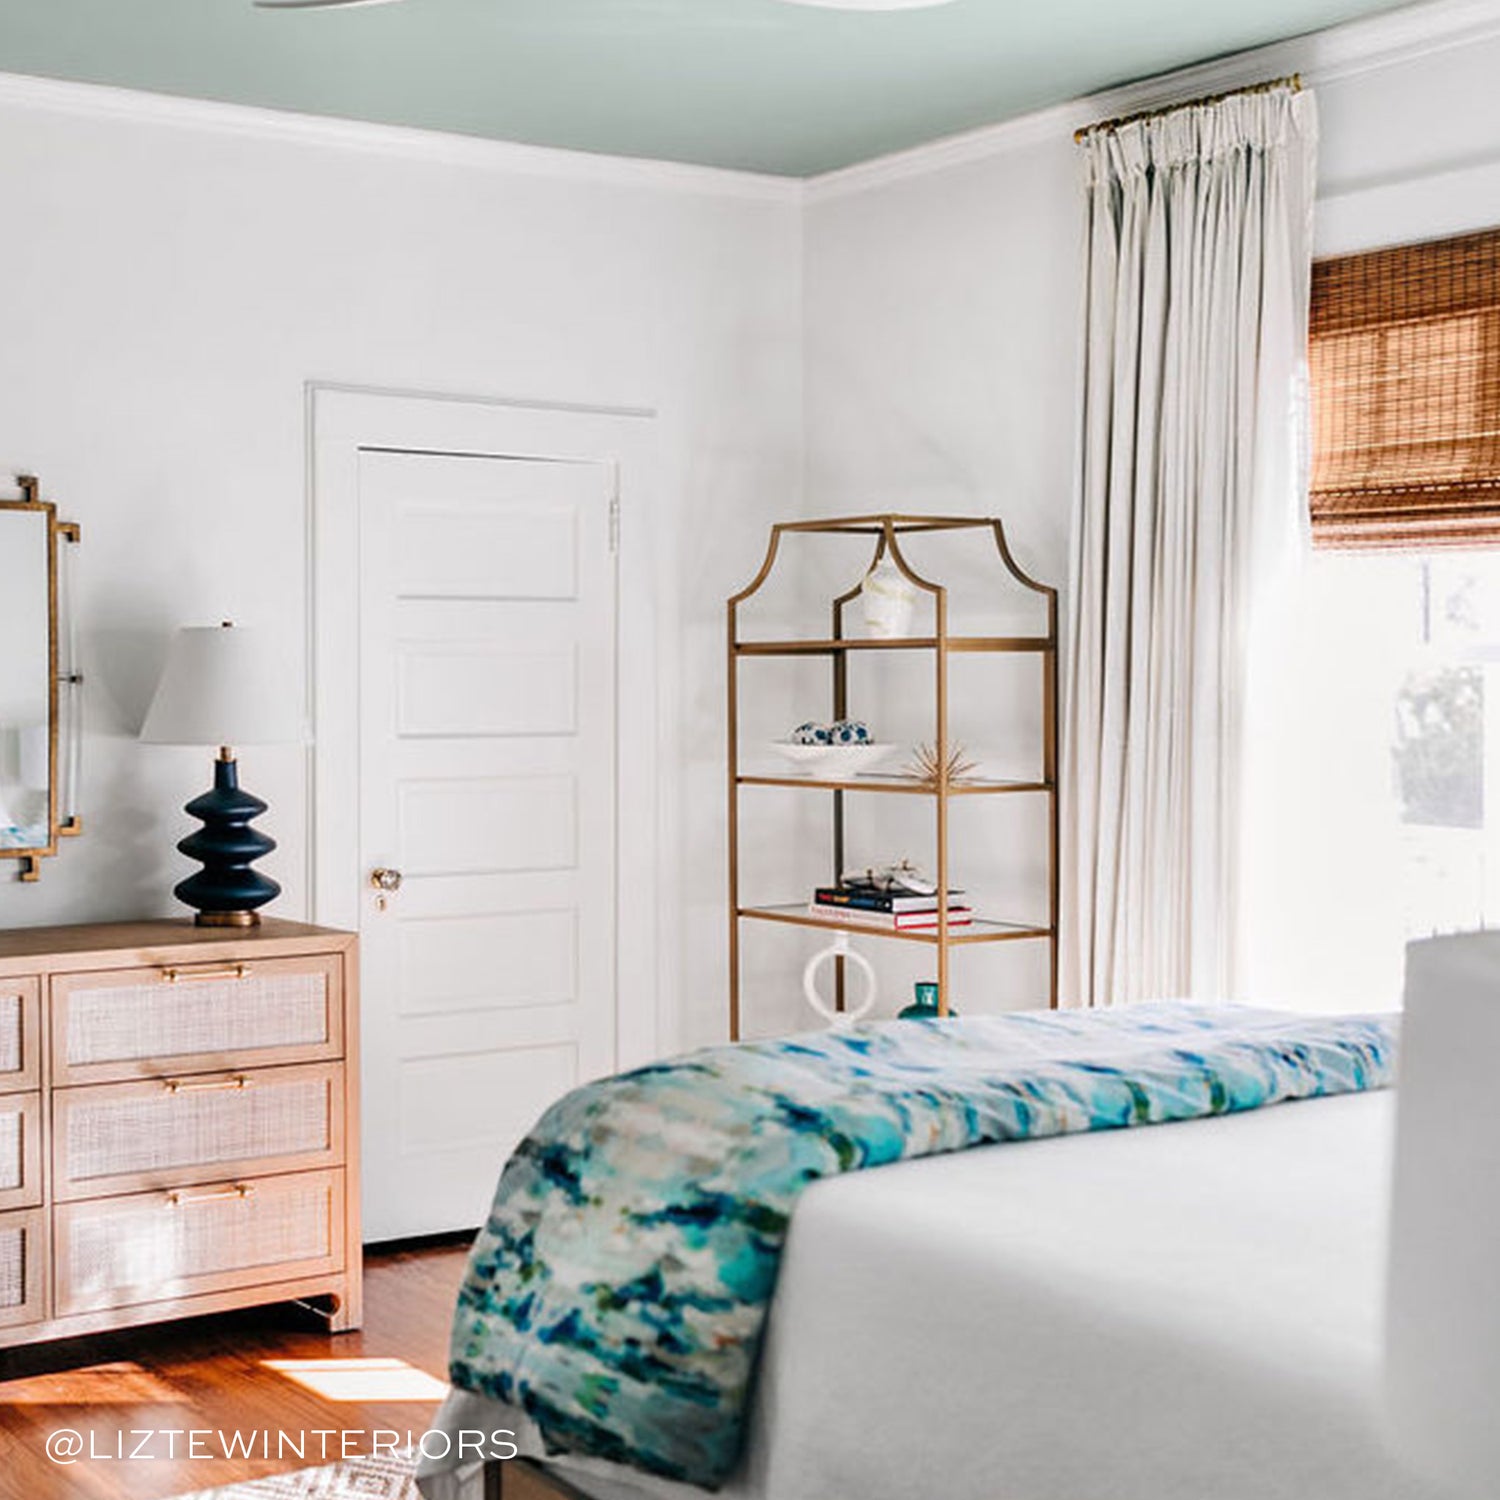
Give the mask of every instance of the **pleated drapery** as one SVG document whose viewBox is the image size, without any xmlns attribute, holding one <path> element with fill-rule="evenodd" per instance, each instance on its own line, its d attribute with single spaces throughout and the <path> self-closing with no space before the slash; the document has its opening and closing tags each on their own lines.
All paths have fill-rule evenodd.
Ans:
<svg viewBox="0 0 1500 1500">
<path fill-rule="evenodd" d="M 1067 1004 L 1103 1005 L 1161 997 L 1220 999 L 1235 993 L 1242 714 L 1249 616 L 1257 587 L 1299 525 L 1316 114 L 1311 94 L 1275 87 L 1091 132 L 1083 138 L 1088 232 L 1081 470 L 1074 521 L 1063 747 L 1063 996 Z"/>
</svg>

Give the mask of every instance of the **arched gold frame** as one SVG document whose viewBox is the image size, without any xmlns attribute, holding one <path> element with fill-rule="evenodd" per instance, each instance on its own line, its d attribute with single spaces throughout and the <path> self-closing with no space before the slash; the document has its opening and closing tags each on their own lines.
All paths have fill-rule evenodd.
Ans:
<svg viewBox="0 0 1500 1500">
<path fill-rule="evenodd" d="M 0 848 L 0 859 L 17 859 L 19 880 L 29 883 L 39 881 L 42 859 L 57 854 L 60 838 L 76 836 L 82 832 L 82 822 L 73 809 L 62 815 L 59 755 L 62 690 L 74 691 L 80 682 L 73 662 L 62 661 L 59 591 L 59 549 L 61 544 L 74 545 L 81 540 L 81 528 L 75 523 L 58 520 L 54 503 L 41 499 L 39 482 L 35 476 L 21 474 L 16 481 L 21 493 L 20 500 L 0 500 L 0 511 L 19 511 L 43 514 L 47 527 L 47 565 L 49 693 L 49 738 L 48 843 L 30 848 Z M 77 733 L 76 713 L 71 722 L 72 733 Z"/>
</svg>

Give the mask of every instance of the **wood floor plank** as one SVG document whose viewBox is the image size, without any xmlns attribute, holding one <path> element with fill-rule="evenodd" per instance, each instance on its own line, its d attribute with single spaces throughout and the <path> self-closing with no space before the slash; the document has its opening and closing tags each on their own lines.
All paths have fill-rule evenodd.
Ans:
<svg viewBox="0 0 1500 1500">
<path fill-rule="evenodd" d="M 307 1312 L 288 1307 L 258 1309 L 0 1353 L 0 1500 L 155 1500 L 280 1472 L 338 1458 L 344 1432 L 366 1436 L 377 1428 L 421 1436 L 436 1407 L 429 1381 L 414 1381 L 423 1399 L 391 1398 L 390 1383 L 403 1381 L 395 1360 L 441 1382 L 445 1378 L 449 1325 L 466 1249 L 450 1244 L 367 1254 L 364 1327 L 353 1334 L 331 1335 Z M 60 1467 L 46 1456 L 47 1435 L 61 1429 L 77 1430 L 97 1454 L 129 1453 L 142 1431 L 156 1434 L 147 1448 L 154 1458 L 99 1457 Z M 345 1400 L 321 1393 L 265 1363 L 269 1360 L 348 1363 L 348 1370 L 309 1370 L 306 1378 L 346 1377 Z M 187 1432 L 212 1433 L 197 1446 L 213 1456 L 189 1457 Z M 235 1457 L 224 1457 L 218 1433 L 238 1433 Z"/>
</svg>

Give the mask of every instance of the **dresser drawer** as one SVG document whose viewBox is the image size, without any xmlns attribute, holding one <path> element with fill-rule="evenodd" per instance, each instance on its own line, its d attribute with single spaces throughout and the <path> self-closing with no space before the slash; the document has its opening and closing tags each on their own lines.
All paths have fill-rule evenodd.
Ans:
<svg viewBox="0 0 1500 1500">
<path fill-rule="evenodd" d="M 37 1088 L 39 1084 L 39 980 L 29 978 L 17 980 L 0 979 L 0 1094 Z"/>
<path fill-rule="evenodd" d="M 0 1095 L 0 1210 L 35 1206 L 42 1202 L 41 1148 L 42 1114 L 40 1094 Z"/>
<path fill-rule="evenodd" d="M 52 1080 L 55 1086 L 121 1079 L 166 1076 L 333 1058 L 343 1055 L 343 1025 L 340 961 L 331 956 L 217 964 L 209 963 L 64 975 L 52 980 Z"/>
<path fill-rule="evenodd" d="M 344 1172 L 333 1170 L 216 1183 L 212 1185 L 58 1205 L 54 1210 L 57 1315 L 62 1316 L 268 1284 L 342 1270 L 344 1257 Z"/>
<path fill-rule="evenodd" d="M 265 1176 L 344 1163 L 344 1069 L 336 1062 L 58 1089 L 53 1104 L 53 1196 L 59 1201 L 221 1180 L 227 1172 Z"/>
<path fill-rule="evenodd" d="M 0 1213 L 0 1328 L 41 1321 L 45 1316 L 46 1214 L 41 1210 Z"/>
</svg>

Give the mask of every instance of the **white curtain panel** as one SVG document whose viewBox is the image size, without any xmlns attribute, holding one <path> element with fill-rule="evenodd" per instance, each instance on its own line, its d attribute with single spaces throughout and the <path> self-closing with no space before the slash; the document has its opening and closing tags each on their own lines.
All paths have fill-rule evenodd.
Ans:
<svg viewBox="0 0 1500 1500">
<path fill-rule="evenodd" d="M 1279 87 L 1090 133 L 1083 141 L 1088 236 L 1081 471 L 1073 533 L 1063 757 L 1063 993 L 1066 1004 L 1107 1005 L 1160 997 L 1225 998 L 1235 995 L 1240 960 L 1236 952 L 1239 792 L 1248 626 L 1257 592 L 1298 530 L 1316 117 L 1312 95 Z"/>
</svg>

